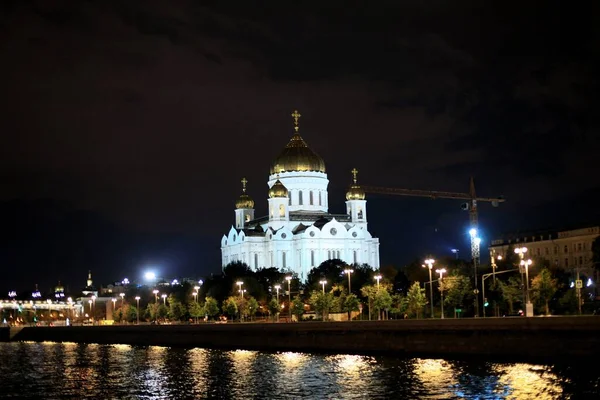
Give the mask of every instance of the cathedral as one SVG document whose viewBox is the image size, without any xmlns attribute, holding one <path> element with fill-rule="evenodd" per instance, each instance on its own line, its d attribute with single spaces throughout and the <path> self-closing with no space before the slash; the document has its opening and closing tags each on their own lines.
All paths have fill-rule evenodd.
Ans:
<svg viewBox="0 0 600 400">
<path fill-rule="evenodd" d="M 235 224 L 221 240 L 222 266 L 240 260 L 253 270 L 272 267 L 297 273 L 300 279 L 305 281 L 310 270 L 328 259 L 340 259 L 349 264 L 367 264 L 375 269 L 379 269 L 379 240 L 371 235 L 367 228 L 367 215 L 365 193 L 357 183 L 357 170 L 352 169 L 353 180 L 346 194 L 346 214 L 329 214 L 328 179 L 323 159 L 310 149 L 299 133 L 299 113 L 295 110 L 292 115 L 294 123 L 294 132 L 289 142 L 271 165 L 268 181 L 268 215 L 256 218 L 253 199 L 246 193 L 248 180 L 242 179 L 242 193 L 236 202 Z"/>
</svg>

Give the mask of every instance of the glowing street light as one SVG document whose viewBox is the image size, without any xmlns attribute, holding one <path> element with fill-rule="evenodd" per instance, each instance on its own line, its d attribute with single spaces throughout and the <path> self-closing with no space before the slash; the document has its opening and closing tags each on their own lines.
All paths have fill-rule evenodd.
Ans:
<svg viewBox="0 0 600 400">
<path fill-rule="evenodd" d="M 166 305 L 166 301 L 167 295 L 163 293 L 161 296 L 161 297 L 163 300 L 165 307 Z"/>
<path fill-rule="evenodd" d="M 322 280 L 319 282 L 322 286 L 322 291 L 324 295 L 325 293 L 325 286 L 327 283 L 327 281 L 326 280 Z"/>
<path fill-rule="evenodd" d="M 442 289 L 440 292 L 441 292 L 441 319 L 444 319 L 444 312 L 443 305 L 444 301 L 443 292 L 443 274 L 446 273 L 446 269 L 444 268 L 440 268 L 442 269 L 436 269 L 436 271 L 435 272 L 439 274 L 439 284 Z"/>
<path fill-rule="evenodd" d="M 195 303 L 199 302 L 197 300 L 198 293 L 199 292 L 195 291 L 193 292 L 192 293 L 192 294 L 195 300 Z"/>
<path fill-rule="evenodd" d="M 424 261 L 426 265 L 422 265 L 422 267 L 427 267 L 429 270 L 429 274 L 430 294 L 430 301 L 431 313 L 431 317 L 432 319 L 434 315 L 433 306 L 433 290 L 432 271 L 433 265 L 435 262 L 435 260 L 430 258 Z"/>
<path fill-rule="evenodd" d="M 377 281 L 377 289 L 379 292 L 380 285 L 380 281 L 382 278 L 382 276 L 381 275 L 377 275 L 375 277 L 374 275 L 374 279 Z"/>
<path fill-rule="evenodd" d="M 115 313 L 116 305 L 117 298 L 116 300 L 116 298 L 112 298 L 111 300 L 113 304 L 113 314 Z M 114 320 L 114 315 L 113 318 Z"/>
<path fill-rule="evenodd" d="M 155 302 L 156 304 L 158 300 L 158 296 L 159 290 L 155 289 L 151 292 L 155 295 Z"/>
<path fill-rule="evenodd" d="M 124 301 L 125 293 L 120 293 L 119 295 L 121 298 L 121 309 L 123 309 L 124 303 Z"/>
<path fill-rule="evenodd" d="M 136 296 L 135 299 L 137 303 L 137 308 L 136 312 L 137 320 L 137 325 L 139 325 L 139 320 L 140 308 L 139 306 L 140 296 Z"/>
<path fill-rule="evenodd" d="M 343 272 L 348 275 L 348 280 L 349 294 L 351 294 L 351 273 L 355 272 L 352 270 L 354 269 L 345 269 Z"/>
<path fill-rule="evenodd" d="M 292 277 L 290 276 L 286 276 L 285 279 L 287 280 L 288 284 L 288 299 L 289 317 L 289 322 L 291 322 L 291 283 Z"/>
<path fill-rule="evenodd" d="M 281 289 L 281 285 L 279 284 L 277 284 L 273 286 L 276 290 L 276 295 L 278 306 L 279 304 L 279 290 Z M 277 312 L 277 320 L 279 323 L 279 312 Z"/>
<path fill-rule="evenodd" d="M 519 265 L 525 269 L 526 279 L 526 302 L 528 306 L 530 304 L 529 291 L 529 284 L 528 271 L 528 267 L 532 264 L 532 260 L 530 259 L 526 259 L 528 260 L 521 260 Z M 530 316 L 532 315 L 528 315 L 526 316 Z M 527 307 L 526 310 L 527 312 Z"/>
<path fill-rule="evenodd" d="M 147 271 L 144 275 L 144 277 L 147 281 L 154 282 L 156 279 L 156 275 L 155 273 L 151 271 Z"/>
</svg>

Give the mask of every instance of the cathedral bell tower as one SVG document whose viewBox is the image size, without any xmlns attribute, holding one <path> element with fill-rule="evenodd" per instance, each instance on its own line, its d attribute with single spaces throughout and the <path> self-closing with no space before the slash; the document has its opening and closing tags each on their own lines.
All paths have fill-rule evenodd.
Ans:
<svg viewBox="0 0 600 400">
<path fill-rule="evenodd" d="M 287 189 L 278 178 L 268 191 L 269 197 L 268 201 L 269 209 L 269 226 L 274 229 L 278 229 L 287 224 L 289 220 L 289 201 Z"/>
<path fill-rule="evenodd" d="M 254 219 L 254 202 L 252 198 L 246 193 L 246 186 L 247 182 L 246 178 L 242 178 L 241 182 L 242 184 L 242 193 L 236 202 L 236 208 L 235 212 L 236 226 L 237 229 L 242 229 L 245 227 L 246 223 Z"/>
<path fill-rule="evenodd" d="M 346 198 L 347 212 L 351 217 L 352 222 L 363 229 L 367 229 L 367 222 L 365 192 L 357 183 L 357 176 L 358 172 L 355 168 L 351 171 L 353 176 L 353 182 L 346 194 Z"/>
</svg>

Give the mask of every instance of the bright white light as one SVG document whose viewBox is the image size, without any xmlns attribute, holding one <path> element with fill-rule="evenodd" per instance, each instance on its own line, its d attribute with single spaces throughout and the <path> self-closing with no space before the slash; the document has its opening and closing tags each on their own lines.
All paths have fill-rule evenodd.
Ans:
<svg viewBox="0 0 600 400">
<path fill-rule="evenodd" d="M 198 283 L 201 285 L 203 285 L 203 280 L 199 280 Z"/>
<path fill-rule="evenodd" d="M 474 242 L 476 245 L 480 245 L 481 241 L 481 238 L 477 238 L 479 237 L 475 238 L 474 237 Z"/>
<path fill-rule="evenodd" d="M 128 279 L 129 278 L 124 278 L 122 282 L 123 285 L 128 285 L 130 283 Z"/>
<path fill-rule="evenodd" d="M 570 288 L 573 288 L 574 286 L 574 282 L 570 282 Z"/>
<path fill-rule="evenodd" d="M 592 278 L 588 278 L 586 285 L 588 287 L 592 285 L 593 283 L 591 279 Z"/>
<path fill-rule="evenodd" d="M 172 281 L 172 285 L 178 285 L 179 283 L 177 279 L 175 279 Z"/>
<path fill-rule="evenodd" d="M 146 272 L 144 276 L 146 280 L 150 281 L 154 281 L 156 278 L 156 274 L 153 272 L 149 271 L 147 272 Z"/>
<path fill-rule="evenodd" d="M 469 233 L 471 237 L 475 237 L 477 234 L 477 230 L 473 228 L 469 230 Z"/>
</svg>

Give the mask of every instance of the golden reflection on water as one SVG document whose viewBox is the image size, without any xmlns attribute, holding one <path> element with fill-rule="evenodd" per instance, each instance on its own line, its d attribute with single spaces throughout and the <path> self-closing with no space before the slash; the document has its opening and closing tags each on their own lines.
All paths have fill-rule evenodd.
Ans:
<svg viewBox="0 0 600 400">
<path fill-rule="evenodd" d="M 493 372 L 498 375 L 498 388 L 505 387 L 509 399 L 521 399 L 525 398 L 548 399 L 560 398 L 563 392 L 557 376 L 553 373 L 548 371 L 547 367 L 520 363 L 522 364 L 497 365 Z"/>
<path fill-rule="evenodd" d="M 330 363 L 332 367 L 336 382 L 343 392 L 352 393 L 358 393 L 365 390 L 369 385 L 372 380 L 376 367 L 372 362 L 372 357 L 345 354 L 347 355 L 336 355 L 326 357 L 326 362 Z"/>
<path fill-rule="evenodd" d="M 209 373 L 208 367 L 209 363 L 209 351 L 205 349 L 196 348 L 189 350 L 190 370 L 195 389 L 200 393 L 205 393 L 208 385 Z"/>
<path fill-rule="evenodd" d="M 441 387 L 445 388 L 457 384 L 455 373 L 448 362 L 442 359 L 424 359 L 418 358 L 414 360 L 414 367 L 413 371 L 426 390 L 434 391 L 438 391 Z"/>
<path fill-rule="evenodd" d="M 275 359 L 279 361 L 285 369 L 295 369 L 302 366 L 308 358 L 307 354 L 292 352 L 285 352 L 281 353 L 275 354 Z"/>
<path fill-rule="evenodd" d="M 165 366 L 165 356 L 166 358 L 168 348 L 160 346 L 149 346 L 146 353 L 147 357 L 146 364 L 147 370 L 144 376 L 144 388 L 151 393 L 161 393 L 166 389 L 164 385 L 167 381 L 164 370 Z"/>
</svg>

